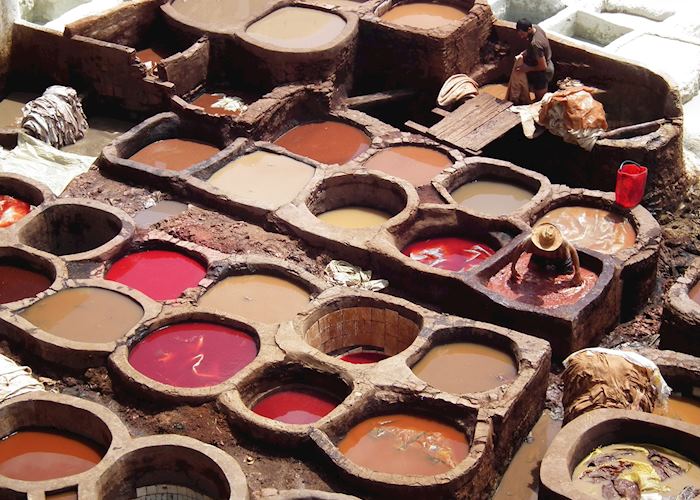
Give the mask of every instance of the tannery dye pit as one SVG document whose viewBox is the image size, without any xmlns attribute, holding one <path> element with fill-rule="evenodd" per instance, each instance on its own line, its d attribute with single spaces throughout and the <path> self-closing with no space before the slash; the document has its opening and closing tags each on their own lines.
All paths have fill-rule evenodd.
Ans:
<svg viewBox="0 0 700 500">
<path fill-rule="evenodd" d="M 618 2 L 469 0 L 461 2 L 138 0 L 81 3 L 8 0 L 0 7 L 0 341 L 0 458 L 1 499 L 131 499 L 226 500 L 302 498 L 530 499 L 535 498 L 700 498 L 700 348 L 700 276 L 697 180 L 697 45 L 692 38 L 700 11 L 692 2 L 667 2 L 658 13 L 643 0 Z M 569 34 L 609 43 L 594 51 Z M 523 52 L 526 72 L 512 71 Z M 657 45 L 661 62 L 645 62 Z"/>
</svg>

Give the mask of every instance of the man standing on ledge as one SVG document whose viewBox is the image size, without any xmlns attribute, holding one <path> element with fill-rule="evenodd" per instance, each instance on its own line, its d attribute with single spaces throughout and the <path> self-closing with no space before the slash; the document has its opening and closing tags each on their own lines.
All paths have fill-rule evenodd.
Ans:
<svg viewBox="0 0 700 500">
<path fill-rule="evenodd" d="M 523 40 L 528 40 L 529 44 L 526 50 L 521 54 L 523 57 L 523 63 L 515 68 L 517 71 L 521 71 L 525 73 L 529 84 L 532 88 L 535 94 L 536 101 L 539 101 L 547 91 L 549 82 L 552 80 L 554 73 L 554 67 L 551 58 L 551 50 L 549 42 L 545 33 L 538 25 L 534 25 L 527 19 L 524 18 L 517 21 L 516 26 L 516 30 L 519 37 Z"/>
</svg>

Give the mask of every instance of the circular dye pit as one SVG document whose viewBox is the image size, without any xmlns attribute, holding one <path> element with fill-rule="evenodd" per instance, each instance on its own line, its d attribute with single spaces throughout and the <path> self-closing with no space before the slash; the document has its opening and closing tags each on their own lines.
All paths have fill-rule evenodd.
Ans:
<svg viewBox="0 0 700 500">
<path fill-rule="evenodd" d="M 274 3 L 270 0 L 237 0 L 233 2 L 217 0 L 173 0 L 171 4 L 172 8 L 184 17 L 196 23 L 205 29 L 220 30 L 231 30 L 238 24 L 261 13 L 267 8 Z"/>
<path fill-rule="evenodd" d="M 382 351 L 372 350 L 356 350 L 352 349 L 352 352 L 347 352 L 338 356 L 343 361 L 354 364 L 372 364 L 381 361 L 390 357 L 389 355 Z"/>
<path fill-rule="evenodd" d="M 511 267 L 510 263 L 489 279 L 486 286 L 490 289 L 511 300 L 548 309 L 573 304 L 579 301 L 594 287 L 598 277 L 595 273 L 587 269 L 581 268 L 580 272 L 583 282 L 579 285 L 572 285 L 571 280 L 573 273 L 564 275 L 545 270 L 530 264 L 531 254 L 523 253 L 519 258 L 516 264 L 516 269 L 521 277 L 517 280 L 511 280 Z"/>
<path fill-rule="evenodd" d="M 29 213 L 32 207 L 27 203 L 21 200 L 8 195 L 0 195 L 0 228 L 9 227 L 21 219 Z"/>
<path fill-rule="evenodd" d="M 396 146 L 388 148 L 377 153 L 364 163 L 365 168 L 382 171 L 390 175 L 404 179 L 417 187 L 430 183 L 431 179 L 453 163 L 452 159 L 448 156 L 431 148 L 414 146 Z"/>
<path fill-rule="evenodd" d="M 246 28 L 246 34 L 259 42 L 283 49 L 311 50 L 320 48 L 336 40 L 345 28 L 347 22 L 342 17 L 332 13 L 310 8 L 291 6 L 277 9 L 251 24 Z"/>
<path fill-rule="evenodd" d="M 466 18 L 466 12 L 455 7 L 434 3 L 416 2 L 399 5 L 392 8 L 380 17 L 384 21 L 394 24 L 415 28 L 428 29 L 432 29 L 442 27 L 447 23 L 460 22 Z"/>
<path fill-rule="evenodd" d="M 637 496 L 614 496 L 618 498 L 639 498 L 639 491 L 661 498 L 682 498 L 681 493 L 687 488 L 700 490 L 700 467 L 689 459 L 671 450 L 650 444 L 622 443 L 599 447 L 578 464 L 572 475 L 573 485 L 581 492 L 593 498 L 615 498 L 603 493 L 608 489 L 616 491 L 615 485 L 629 492 L 636 491 Z M 691 492 L 688 499 L 696 496 Z"/>
<path fill-rule="evenodd" d="M 135 214 L 133 218 L 135 223 L 138 228 L 146 228 L 161 221 L 180 214 L 189 208 L 186 204 L 174 201 L 164 200 L 149 208 L 140 211 Z"/>
<path fill-rule="evenodd" d="M 179 252 L 163 250 L 150 250 L 131 254 L 114 262 L 105 275 L 105 279 L 121 283 L 142 292 L 155 300 L 169 300 L 179 298 L 186 289 L 197 286 L 206 274 L 206 268 L 196 260 Z"/>
<path fill-rule="evenodd" d="M 291 320 L 300 312 L 306 308 L 311 299 L 308 290 L 288 280 L 274 276 L 259 274 L 228 277 L 214 284 L 199 300 L 199 306 L 210 309 L 218 310 L 243 317 L 249 320 L 272 324 Z"/>
<path fill-rule="evenodd" d="M 635 246 L 636 233 L 631 223 L 622 216 L 603 209 L 579 206 L 569 206 L 555 209 L 549 212 L 536 223 L 548 222 L 557 226 L 564 236 L 572 243 L 577 246 L 608 254 L 613 254 L 620 250 Z"/>
<path fill-rule="evenodd" d="M 358 465 L 377 472 L 393 474 L 421 476 L 428 476 L 447 472 L 466 458 L 469 448 L 466 436 L 455 428 L 432 419 L 404 414 L 390 414 L 370 418 L 353 427 L 338 445 L 339 450 L 350 460 Z"/>
<path fill-rule="evenodd" d="M 403 249 L 402 253 L 408 256 L 412 259 L 428 266 L 455 272 L 464 272 L 482 263 L 496 252 L 490 247 L 482 243 L 463 238 L 448 237 L 429 239 L 412 243 Z"/>
<path fill-rule="evenodd" d="M 377 209 L 367 207 L 355 206 L 349 206 L 336 209 L 325 212 L 316 216 L 321 221 L 327 224 L 338 227 L 355 229 L 377 227 L 389 220 L 392 216 L 387 213 Z"/>
<path fill-rule="evenodd" d="M 688 293 L 690 299 L 699 304 L 700 304 L 700 282 L 698 282 L 691 288 L 690 289 Z"/>
<path fill-rule="evenodd" d="M 464 184 L 450 193 L 453 198 L 460 206 L 483 214 L 496 216 L 509 214 L 517 210 L 529 202 L 535 194 L 529 190 L 517 185 L 500 181 L 483 179 Z"/>
<path fill-rule="evenodd" d="M 130 157 L 129 159 L 156 168 L 179 171 L 183 170 L 208 159 L 218 153 L 220 149 L 212 145 L 197 141 L 185 139 L 165 139 L 154 142 L 148 145 Z"/>
<path fill-rule="evenodd" d="M 700 400 L 692 398 L 687 398 L 682 396 L 674 395 L 669 398 L 666 407 L 655 407 L 654 412 L 656 414 L 672 418 L 696 425 L 700 425 Z"/>
<path fill-rule="evenodd" d="M 252 411 L 264 417 L 285 423 L 302 425 L 315 422 L 329 413 L 340 404 L 340 400 L 332 395 L 309 386 L 295 385 L 281 387 L 264 396 L 252 407 Z"/>
<path fill-rule="evenodd" d="M 412 369 L 415 375 L 437 389 L 454 394 L 461 394 L 486 391 L 513 381 L 517 374 L 517 367 L 511 355 L 502 351 L 482 344 L 466 342 L 456 342 L 433 347 Z"/>
<path fill-rule="evenodd" d="M 108 342 L 120 339 L 142 319 L 145 310 L 135 301 L 120 293 L 105 289 L 93 287 L 82 287 L 62 290 L 35 303 L 22 311 L 20 315 L 34 325 L 48 333 L 70 340 L 92 343 Z"/>
<path fill-rule="evenodd" d="M 45 275 L 30 268 L 26 263 L 19 259 L 9 258 L 0 258 L 0 304 L 3 304 L 35 296 L 51 286 L 52 280 Z"/>
<path fill-rule="evenodd" d="M 132 348 L 129 355 L 129 362 L 137 371 L 156 381 L 176 387 L 203 387 L 216 385 L 230 378 L 250 363 L 257 356 L 258 348 L 256 340 L 249 334 L 240 330 L 216 324 L 200 322 L 188 322 L 164 327 L 149 334 Z"/>
<path fill-rule="evenodd" d="M 264 202 L 277 207 L 292 201 L 313 177 L 316 168 L 287 156 L 263 151 L 256 151 L 237 158 L 224 166 L 209 178 L 208 182 L 223 192 L 232 199 L 248 201 L 254 203 Z"/>
<path fill-rule="evenodd" d="M 99 446 L 86 439 L 67 433 L 61 433 L 48 429 L 37 428 L 18 431 L 0 440 L 0 475 L 13 479 L 29 481 L 41 481 L 59 478 L 81 473 L 90 469 L 102 459 L 104 452 Z"/>
<path fill-rule="evenodd" d="M 371 139 L 361 129 L 336 121 L 327 121 L 323 122 L 303 124 L 293 128 L 273 142 L 293 153 L 312 159 L 325 164 L 344 164 L 364 152 L 370 147 Z"/>
</svg>

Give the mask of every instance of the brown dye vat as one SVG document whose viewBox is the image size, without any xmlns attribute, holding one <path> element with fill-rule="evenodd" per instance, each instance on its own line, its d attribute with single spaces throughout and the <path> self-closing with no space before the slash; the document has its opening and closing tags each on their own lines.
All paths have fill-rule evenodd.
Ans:
<svg viewBox="0 0 700 500">
<path fill-rule="evenodd" d="M 168 47 L 160 46 L 155 46 L 140 50 L 136 52 L 136 56 L 140 62 L 145 63 L 149 62 L 154 65 L 166 58 L 168 58 L 176 52 L 174 50 Z"/>
<path fill-rule="evenodd" d="M 257 98 L 252 94 L 246 93 L 236 92 L 231 94 L 221 93 L 204 93 L 199 96 L 190 102 L 191 105 L 202 108 L 205 113 L 212 115 L 229 115 L 236 116 L 241 114 L 241 112 L 237 110 L 231 110 L 220 107 L 214 107 L 213 105 L 223 98 L 226 97 L 239 97 L 245 104 L 249 104 Z"/>
<path fill-rule="evenodd" d="M 394 24 L 410 27 L 426 29 L 432 29 L 441 27 L 448 23 L 455 23 L 464 20 L 466 16 L 465 12 L 455 7 L 433 3 L 415 2 L 417 3 L 408 3 L 394 7 L 380 17 L 384 21 Z"/>
<path fill-rule="evenodd" d="M 164 200 L 149 208 L 140 211 L 135 214 L 133 218 L 135 223 L 138 228 L 146 228 L 159 222 L 169 218 L 180 214 L 189 208 L 186 204 L 174 201 Z"/>
<path fill-rule="evenodd" d="M 65 492 L 51 494 L 46 494 L 46 500 L 78 500 L 78 496 L 77 491 L 69 491 Z"/>
<path fill-rule="evenodd" d="M 428 476 L 447 472 L 466 458 L 469 448 L 466 436 L 456 428 L 428 418 L 403 414 L 390 414 L 370 418 L 353 427 L 338 445 L 339 450 L 350 460 L 358 465 L 377 472 L 414 476 Z"/>
<path fill-rule="evenodd" d="M 3 304 L 32 297 L 45 290 L 51 285 L 52 280 L 43 274 L 30 269 L 24 262 L 18 259 L 4 258 L 0 260 L 0 304 Z"/>
<path fill-rule="evenodd" d="M 332 13 L 310 8 L 291 6 L 277 9 L 247 27 L 246 34 L 258 41 L 285 49 L 312 49 L 326 45 L 336 39 L 346 26 L 346 21 L 341 17 Z"/>
<path fill-rule="evenodd" d="M 216 187 L 232 199 L 254 203 L 262 201 L 278 207 L 292 201 L 296 196 L 313 177 L 315 170 L 312 166 L 294 159 L 287 156 L 263 151 L 256 151 L 237 158 L 223 167 L 212 175 L 208 180 L 210 184 Z"/>
<path fill-rule="evenodd" d="M 450 193 L 457 203 L 466 208 L 488 215 L 507 215 L 519 209 L 532 199 L 534 193 L 520 186 L 506 182 L 484 179 L 466 183 Z"/>
<path fill-rule="evenodd" d="M 180 171 L 208 159 L 219 152 L 220 149 L 212 145 L 197 141 L 185 139 L 166 139 L 154 142 L 145 147 L 129 158 L 130 160 L 142 163 L 157 168 Z"/>
<path fill-rule="evenodd" d="M 606 483 L 613 482 L 594 477 L 599 470 L 607 464 L 611 464 L 609 468 L 617 468 L 612 477 L 628 480 L 632 482 L 642 481 L 636 475 L 637 470 L 646 476 L 656 476 L 656 481 L 648 480 L 644 482 L 650 486 L 654 483 L 663 490 L 652 490 L 659 493 L 663 492 L 664 498 L 676 498 L 687 487 L 700 488 L 700 466 L 687 458 L 668 449 L 653 445 L 630 443 L 606 445 L 599 448 L 577 465 L 572 475 L 573 485 L 580 491 L 589 495 L 593 498 L 616 498 L 602 494 Z M 664 459 L 672 461 L 676 467 L 664 465 L 661 469 L 657 469 L 648 457 L 648 451 L 654 451 Z M 660 476 L 659 470 L 663 472 L 671 471 L 670 477 Z M 603 459 L 603 456 L 616 454 L 617 459 Z M 589 468 L 588 466 L 594 458 L 599 462 Z M 627 470 L 618 466 L 622 464 L 630 464 Z M 593 477 L 588 477 L 589 472 L 593 470 Z M 658 456 L 655 461 L 663 463 Z M 692 494 L 687 498 L 695 498 Z M 643 450 L 634 447 L 643 447 Z"/>
<path fill-rule="evenodd" d="M 0 440 L 0 475 L 14 479 L 29 481 L 41 481 L 64 477 L 80 473 L 88 470 L 101 461 L 104 452 L 97 445 L 83 438 L 65 433 L 60 433 L 47 429 L 28 429 L 19 431 Z"/>
<path fill-rule="evenodd" d="M 427 184 L 442 170 L 452 165 L 453 161 L 446 155 L 430 148 L 414 146 L 396 146 L 388 148 L 377 153 L 364 163 L 365 168 L 382 171 L 390 175 L 405 179 L 416 187 Z"/>
<path fill-rule="evenodd" d="M 510 354 L 485 345 L 467 342 L 456 342 L 433 347 L 412 369 L 415 375 L 437 389 L 450 393 L 459 394 L 486 391 L 512 381 L 517 376 L 517 367 Z"/>
<path fill-rule="evenodd" d="M 679 396 L 671 396 L 668 401 L 666 407 L 655 407 L 654 412 L 655 414 L 672 418 L 696 425 L 700 425 L 700 401 L 696 399 Z"/>
<path fill-rule="evenodd" d="M 172 8 L 183 16 L 204 27 L 215 30 L 233 29 L 238 24 L 263 12 L 266 8 L 274 3 L 270 0 L 239 0 L 233 1 L 211 0 L 174 0 L 171 4 Z"/>
<path fill-rule="evenodd" d="M 273 142 L 293 153 L 310 158 L 324 164 L 344 164 L 370 148 L 371 139 L 362 130 L 344 123 L 333 121 L 303 124 L 293 128 Z"/>
<path fill-rule="evenodd" d="M 521 278 L 516 281 L 510 280 L 511 274 L 511 267 L 510 262 L 496 274 L 490 278 L 486 285 L 490 289 L 511 300 L 548 309 L 573 304 L 579 301 L 594 287 L 598 277 L 596 273 L 582 267 L 580 271 L 583 282 L 579 285 L 572 285 L 571 280 L 573 274 L 559 275 L 530 265 L 531 254 L 524 253 L 519 257 L 516 268 Z"/>
<path fill-rule="evenodd" d="M 692 300 L 699 304 L 700 304 L 700 282 L 698 282 L 689 290 L 688 295 L 691 299 Z"/>
<path fill-rule="evenodd" d="M 23 310 L 20 315 L 34 325 L 51 334 L 70 340 L 92 343 L 111 342 L 121 338 L 140 321 L 144 313 L 143 308 L 131 298 L 117 292 L 105 289 L 92 287 L 78 287 L 80 288 L 65 289 L 45 298 Z"/>
<path fill-rule="evenodd" d="M 25 104 L 39 96 L 38 94 L 25 92 L 12 92 L 0 101 L 0 128 L 19 128 L 22 120 L 22 109 Z"/>
<path fill-rule="evenodd" d="M 134 124 L 130 122 L 106 117 L 95 117 L 88 120 L 89 127 L 85 133 L 84 137 L 73 144 L 61 148 L 62 151 L 89 156 L 99 156 L 103 148 L 113 141 L 119 136 L 132 128 Z"/>
<path fill-rule="evenodd" d="M 479 93 L 486 93 L 491 95 L 497 98 L 504 100 L 506 99 L 507 89 L 508 88 L 507 84 L 501 83 L 495 83 L 493 84 L 489 84 L 479 87 Z"/>
<path fill-rule="evenodd" d="M 561 428 L 563 422 L 552 419 L 548 411 L 544 412 L 531 431 L 531 437 L 524 442 L 515 454 L 502 478 L 499 486 L 494 495 L 492 500 L 537 500 L 539 487 L 539 471 L 541 462 L 549 446 Z"/>
<path fill-rule="evenodd" d="M 623 249 L 633 247 L 636 240 L 636 232 L 628 220 L 622 216 L 603 209 L 579 206 L 559 207 L 549 212 L 536 223 L 548 222 L 557 226 L 565 237 L 572 243 L 577 246 L 608 254 L 613 254 Z"/>
<path fill-rule="evenodd" d="M 251 320 L 271 324 L 291 320 L 310 303 L 309 291 L 288 280 L 269 275 L 257 274 L 228 277 L 213 285 L 200 299 L 198 305 L 204 308 L 219 310 Z"/>
<path fill-rule="evenodd" d="M 367 228 L 379 226 L 391 218 L 391 215 L 376 209 L 365 207 L 356 206 L 354 207 L 345 207 L 332 210 L 323 213 L 317 216 L 318 219 L 327 224 L 338 227 L 349 228 Z"/>
</svg>

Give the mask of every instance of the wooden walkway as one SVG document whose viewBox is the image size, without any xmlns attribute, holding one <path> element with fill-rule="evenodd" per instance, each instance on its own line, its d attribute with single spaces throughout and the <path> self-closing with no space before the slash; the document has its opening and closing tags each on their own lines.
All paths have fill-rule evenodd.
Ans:
<svg viewBox="0 0 700 500">
<path fill-rule="evenodd" d="M 483 93 L 467 101 L 451 113 L 440 108 L 436 108 L 432 111 L 444 118 L 430 128 L 411 121 L 406 122 L 406 126 L 418 132 L 429 136 L 437 141 L 462 150 L 474 155 L 479 155 L 484 147 L 500 137 L 512 128 L 520 124 L 520 119 L 518 115 L 507 110 L 513 103 L 496 98 L 488 93 Z"/>
</svg>

